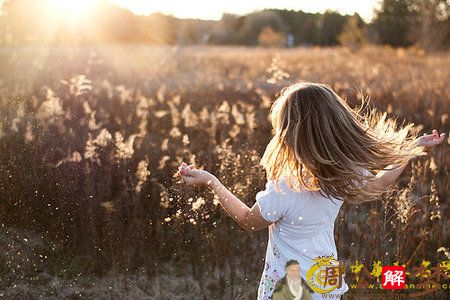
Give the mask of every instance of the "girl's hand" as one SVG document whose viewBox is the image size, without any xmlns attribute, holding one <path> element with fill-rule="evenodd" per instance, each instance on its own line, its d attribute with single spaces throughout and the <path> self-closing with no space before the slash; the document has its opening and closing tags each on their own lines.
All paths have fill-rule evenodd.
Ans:
<svg viewBox="0 0 450 300">
<path fill-rule="evenodd" d="M 180 174 L 183 181 L 189 186 L 195 185 L 196 186 L 202 186 L 208 184 L 208 185 L 212 183 L 215 178 L 215 176 L 204 170 L 197 170 L 194 165 L 189 165 L 189 166 L 184 162 L 182 162 L 181 166 L 177 169 L 179 169 L 179 174 Z"/>
<path fill-rule="evenodd" d="M 439 136 L 437 129 L 434 129 L 432 134 L 426 134 L 426 132 L 423 136 L 416 139 L 415 142 L 417 146 L 423 146 L 429 149 L 426 150 L 429 150 L 435 146 L 443 142 L 445 138 L 446 134 L 442 132 Z"/>
</svg>

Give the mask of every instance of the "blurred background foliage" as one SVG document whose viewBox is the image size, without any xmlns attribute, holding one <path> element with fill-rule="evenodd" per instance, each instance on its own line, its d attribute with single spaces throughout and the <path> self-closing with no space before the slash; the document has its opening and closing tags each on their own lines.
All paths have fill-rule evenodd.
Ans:
<svg viewBox="0 0 450 300">
<path fill-rule="evenodd" d="M 206 297 L 231 299 L 254 298 L 262 269 L 267 238 L 265 230 L 248 236 L 224 211 L 208 190 L 187 188 L 174 176 L 181 161 L 193 162 L 213 173 L 244 202 L 251 206 L 256 193 L 264 188 L 265 175 L 257 164 L 272 134 L 268 116 L 271 104 L 282 87 L 301 79 L 328 83 L 353 106 L 359 104 L 363 96 L 371 95 L 373 107 L 387 112 L 389 116 L 415 123 L 425 133 L 435 128 L 442 132 L 449 132 L 449 54 L 424 55 L 416 50 L 367 47 L 357 52 L 345 48 L 280 50 L 258 48 L 250 49 L 215 47 L 177 47 L 115 46 L 82 48 L 10 48 L 0 50 L 0 138 L 0 248 L 0 294 L 15 298 L 42 294 L 63 297 L 166 297 Z M 414 161 L 401 177 L 394 192 L 383 197 L 383 201 L 356 206 L 344 205 L 336 223 L 336 238 L 341 260 L 348 267 L 357 260 L 371 268 L 370 262 L 378 259 L 387 264 L 398 261 L 413 268 L 424 260 L 434 262 L 448 260 L 448 176 L 449 162 L 445 143 L 429 156 Z"/>
<path fill-rule="evenodd" d="M 322 13 L 307 13 L 300 10 L 266 9 L 243 15 L 224 13 L 221 19 L 217 21 L 194 19 L 181 19 L 159 13 L 143 16 L 134 14 L 126 9 L 117 7 L 105 1 L 95 1 L 91 8 L 82 18 L 76 20 L 69 18 L 54 19 L 50 0 L 5 0 L 1 8 L 0 23 L 0 44 L 6 45 L 29 44 L 43 44 L 84 45 L 122 43 L 163 45 L 210 44 L 228 45 L 301 46 L 315 45 L 324 46 L 342 45 L 358 47 L 367 43 L 406 47 L 416 45 L 427 51 L 446 48 L 450 45 L 450 25 L 449 20 L 450 2 L 446 0 L 382 0 L 380 6 L 374 13 L 373 21 L 366 22 L 356 13 L 352 15 L 342 15 L 333 11 Z M 261 44 L 259 38 L 269 28 L 278 34 L 271 43 L 267 43 L 267 36 Z M 280 36 L 285 41 L 280 43 Z M 343 35 L 347 37 L 338 38 Z"/>
<path fill-rule="evenodd" d="M 321 14 L 269 9 L 240 16 L 226 14 L 218 21 L 180 19 L 160 14 L 140 16 L 101 1 L 78 17 L 55 18 L 48 1 L 11 0 L 3 2 L 0 25 L 0 298 L 58 298 L 255 299 L 267 243 L 266 230 L 248 235 L 223 211 L 214 195 L 207 190 L 186 188 L 175 175 L 180 162 L 196 163 L 214 174 L 246 204 L 253 205 L 256 193 L 264 188 L 265 175 L 258 163 L 271 137 L 271 128 L 268 118 L 270 106 L 282 88 L 301 79 L 327 83 L 353 106 L 359 105 L 363 97 L 370 96 L 374 107 L 402 120 L 415 123 L 422 132 L 449 132 L 450 58 L 448 51 L 448 1 L 384 0 L 370 25 L 356 15 L 346 17 L 331 11 Z M 341 261 L 348 269 L 357 260 L 373 271 L 372 261 L 380 260 L 384 264 L 401 263 L 410 268 L 420 265 L 433 266 L 440 261 L 449 261 L 449 192 L 447 141 L 428 156 L 415 160 L 402 175 L 394 189 L 379 201 L 358 206 L 344 205 L 337 220 L 335 233 Z M 445 290 L 429 295 L 427 299 L 445 299 Z"/>
</svg>

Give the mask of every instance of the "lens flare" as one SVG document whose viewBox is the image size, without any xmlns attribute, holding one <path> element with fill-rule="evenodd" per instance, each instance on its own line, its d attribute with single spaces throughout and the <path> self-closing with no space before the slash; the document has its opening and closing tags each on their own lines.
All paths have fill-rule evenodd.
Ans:
<svg viewBox="0 0 450 300">
<path fill-rule="evenodd" d="M 84 13 L 90 9 L 95 1 L 89 0 L 49 0 L 50 7 L 58 14 L 61 15 L 79 15 Z"/>
</svg>

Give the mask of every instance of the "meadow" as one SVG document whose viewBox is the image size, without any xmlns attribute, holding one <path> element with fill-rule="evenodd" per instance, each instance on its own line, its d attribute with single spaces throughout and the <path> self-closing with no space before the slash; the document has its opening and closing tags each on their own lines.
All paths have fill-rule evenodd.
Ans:
<svg viewBox="0 0 450 300">
<path fill-rule="evenodd" d="M 81 299 L 89 298 L 196 299 L 255 299 L 267 243 L 267 230 L 247 235 L 231 218 L 227 217 L 212 193 L 202 188 L 186 188 L 175 174 L 181 162 L 194 163 L 216 175 L 225 185 L 250 206 L 254 204 L 256 193 L 264 188 L 265 175 L 258 163 L 271 137 L 271 127 L 268 117 L 270 106 L 282 88 L 299 80 L 327 83 L 353 107 L 359 105 L 364 97 L 370 96 L 372 106 L 401 122 L 414 123 L 420 132 L 449 132 L 450 80 L 450 52 L 428 54 L 416 49 L 394 49 L 386 47 L 368 47 L 358 50 L 342 48 L 310 48 L 276 49 L 236 47 L 185 47 L 107 46 L 86 48 L 60 47 L 2 47 L 0 53 L 0 296 L 8 298 L 37 297 Z M 378 201 L 356 205 L 343 204 L 337 221 L 335 231 L 340 261 L 357 275 L 363 263 L 378 282 L 379 276 L 372 261 L 404 264 L 409 268 L 421 265 L 428 268 L 441 261 L 447 261 L 446 268 L 450 272 L 449 233 L 450 225 L 448 195 L 450 184 L 448 177 L 450 163 L 447 140 L 427 156 L 412 161 L 394 187 Z M 449 290 L 437 290 L 428 295 L 426 299 L 444 299 Z M 350 293 L 365 292 L 351 289 Z"/>
</svg>

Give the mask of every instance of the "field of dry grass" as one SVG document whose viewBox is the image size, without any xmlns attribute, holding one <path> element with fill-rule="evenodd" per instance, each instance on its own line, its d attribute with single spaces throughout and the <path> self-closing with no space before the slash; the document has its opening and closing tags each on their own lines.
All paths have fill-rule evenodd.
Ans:
<svg viewBox="0 0 450 300">
<path fill-rule="evenodd" d="M 241 199 L 251 206 L 254 202 L 256 193 L 264 188 L 265 175 L 257 165 L 271 134 L 268 112 L 277 92 L 283 87 L 300 79 L 326 83 L 353 105 L 359 105 L 363 96 L 370 96 L 373 107 L 388 112 L 388 116 L 415 123 L 424 132 L 449 132 L 450 76 L 450 53 L 425 54 L 419 50 L 369 47 L 356 52 L 343 48 L 314 48 L 288 49 L 122 46 L 91 48 L 0 48 L 0 295 L 12 298 L 27 296 L 33 299 L 39 296 L 83 298 L 123 298 L 200 299 L 255 299 L 263 264 L 267 237 L 265 231 L 248 235 L 226 216 L 210 192 L 185 188 L 174 175 L 181 161 L 195 162 L 214 174 Z M 413 161 L 398 181 L 397 188 L 378 202 L 354 206 L 344 204 L 336 224 L 336 236 L 340 260 L 349 268 L 357 260 L 372 270 L 372 260 L 390 264 L 397 261 L 410 267 L 450 260 L 448 252 L 450 223 L 448 198 L 450 161 L 447 155 L 448 143 L 443 144 L 428 156 Z M 435 299 L 444 299 L 445 290 L 432 293 Z"/>
</svg>

